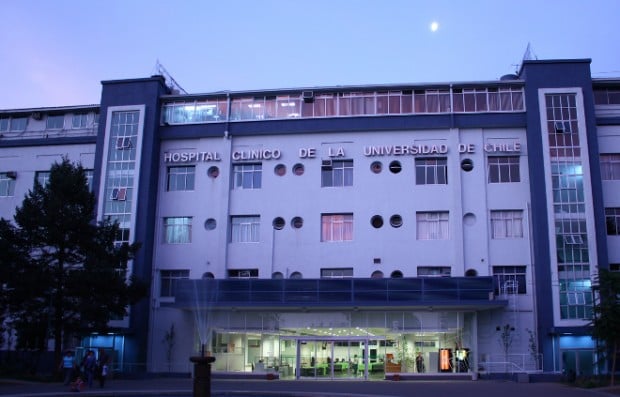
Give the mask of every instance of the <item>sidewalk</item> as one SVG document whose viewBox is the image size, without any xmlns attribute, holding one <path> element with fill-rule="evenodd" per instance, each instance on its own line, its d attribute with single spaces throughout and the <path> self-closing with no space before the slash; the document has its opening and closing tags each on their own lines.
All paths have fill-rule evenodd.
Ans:
<svg viewBox="0 0 620 397">
<path fill-rule="evenodd" d="M 509 381 L 482 380 L 474 381 L 342 381 L 309 380 L 300 381 L 278 380 L 232 380 L 214 379 L 211 388 L 213 397 L 222 396 L 266 396 L 287 397 L 293 396 L 316 397 L 339 397 L 352 396 L 377 397 L 381 396 L 408 397 L 441 397 L 448 396 L 471 397 L 552 397 L 556 396 L 569 397 L 601 397 L 620 396 L 620 388 L 590 389 L 580 389 L 558 383 L 517 383 Z M 103 390 L 97 387 L 85 390 L 80 393 L 70 392 L 69 388 L 59 383 L 42 383 L 9 381 L 0 379 L 0 395 L 4 397 L 54 397 L 75 396 L 81 394 L 94 397 L 151 396 L 192 396 L 193 380 L 186 378 L 158 378 L 134 380 L 111 380 Z"/>
</svg>

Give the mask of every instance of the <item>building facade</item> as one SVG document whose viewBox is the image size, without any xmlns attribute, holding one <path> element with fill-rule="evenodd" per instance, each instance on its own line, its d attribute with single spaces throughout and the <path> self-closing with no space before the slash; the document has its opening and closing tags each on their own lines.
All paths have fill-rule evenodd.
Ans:
<svg viewBox="0 0 620 397">
<path fill-rule="evenodd" d="M 606 370 L 597 363 L 596 347 L 587 330 L 593 303 L 592 286 L 599 268 L 620 269 L 620 79 L 592 79 L 588 60 L 524 61 L 518 75 L 507 75 L 498 80 L 460 83 L 389 85 L 181 94 L 171 91 L 163 77 L 103 82 L 100 105 L 0 111 L 0 215 L 8 219 L 36 178 L 43 180 L 50 165 L 65 155 L 92 171 L 92 184 L 98 200 L 98 216 L 116 219 L 122 227 L 121 241 L 138 241 L 143 244 L 131 271 L 151 283 L 150 297 L 130 309 L 130 317 L 113 323 L 114 333 L 86 338 L 82 346 L 112 349 L 118 369 L 155 372 L 188 371 L 188 357 L 200 353 L 215 355 L 215 372 L 275 372 L 287 378 L 382 378 L 394 373 L 430 373 L 520 371 L 595 373 Z"/>
</svg>

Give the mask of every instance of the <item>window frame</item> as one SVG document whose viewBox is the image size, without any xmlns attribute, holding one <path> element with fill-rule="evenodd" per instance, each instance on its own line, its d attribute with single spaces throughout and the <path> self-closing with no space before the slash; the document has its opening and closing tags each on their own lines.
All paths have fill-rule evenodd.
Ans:
<svg viewBox="0 0 620 397">
<path fill-rule="evenodd" d="M 607 181 L 615 181 L 620 180 L 620 153 L 605 153 L 600 155 L 600 160 L 601 174 L 602 180 Z"/>
<path fill-rule="evenodd" d="M 426 157 L 424 158 L 416 158 L 415 161 L 416 185 L 447 185 L 448 181 L 447 158 L 443 157 L 434 158 Z"/>
<path fill-rule="evenodd" d="M 193 217 L 182 216 L 180 217 L 163 217 L 164 237 L 164 244 L 188 244 L 192 242 L 192 229 Z"/>
<path fill-rule="evenodd" d="M 321 167 L 321 187 L 344 187 L 353 186 L 354 167 L 354 163 L 353 159 L 345 159 L 333 160 L 323 160 Z"/>
<path fill-rule="evenodd" d="M 490 215 L 491 239 L 511 239 L 522 238 L 524 237 L 523 210 L 491 210 Z"/>
<path fill-rule="evenodd" d="M 420 211 L 416 213 L 416 240 L 449 240 L 450 236 L 449 229 L 450 228 L 449 221 L 449 211 Z"/>
<path fill-rule="evenodd" d="M 488 156 L 487 159 L 488 183 L 517 183 L 521 182 L 520 173 L 520 156 Z"/>
<path fill-rule="evenodd" d="M 492 269 L 494 284 L 494 292 L 496 296 L 502 295 L 502 283 L 517 281 L 511 285 L 504 284 L 504 294 L 513 295 L 527 295 L 527 266 L 523 265 L 508 266 L 494 265 L 493 264 Z M 515 286 L 516 284 L 516 291 L 514 290 Z"/>
<path fill-rule="evenodd" d="M 15 189 L 16 181 L 14 177 L 9 176 L 9 172 L 0 172 L 0 197 L 14 197 L 15 193 Z"/>
<path fill-rule="evenodd" d="M 195 181 L 196 165 L 183 165 L 181 166 L 167 166 L 166 185 L 166 191 L 195 191 Z"/>
<path fill-rule="evenodd" d="M 237 216 L 231 216 L 231 230 L 230 243 L 260 243 L 260 215 L 239 215 Z"/>
<path fill-rule="evenodd" d="M 160 269 L 159 273 L 159 298 L 174 298 L 176 293 L 176 288 L 175 284 L 177 280 L 189 279 L 190 273 L 190 269 Z"/>
<path fill-rule="evenodd" d="M 254 189 L 260 189 L 262 186 L 262 163 L 237 163 L 233 165 L 233 190 Z"/>
<path fill-rule="evenodd" d="M 342 242 L 353 241 L 354 231 L 354 220 L 353 213 L 330 213 L 326 214 L 321 214 L 321 242 Z"/>
</svg>

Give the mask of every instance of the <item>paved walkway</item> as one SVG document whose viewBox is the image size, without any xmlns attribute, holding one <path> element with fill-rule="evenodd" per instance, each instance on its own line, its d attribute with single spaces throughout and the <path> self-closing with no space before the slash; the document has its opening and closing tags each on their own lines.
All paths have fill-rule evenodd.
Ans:
<svg viewBox="0 0 620 397">
<path fill-rule="evenodd" d="M 581 389 L 558 383 L 517 383 L 509 381 L 484 380 L 470 381 L 342 381 L 309 380 L 311 381 L 214 379 L 212 385 L 212 397 L 222 396 L 327 397 L 344 397 L 349 396 L 380 397 L 384 396 L 397 397 L 448 397 L 452 396 L 467 397 L 601 397 L 620 396 L 620 388 L 588 389 Z M 79 393 L 92 397 L 153 396 L 192 396 L 193 380 L 185 378 L 158 378 L 135 380 L 111 380 L 104 389 L 95 388 L 85 390 Z M 59 383 L 42 383 L 9 381 L 0 379 L 0 397 L 53 397 L 74 396 L 78 394 L 69 392 L 67 387 Z"/>
</svg>

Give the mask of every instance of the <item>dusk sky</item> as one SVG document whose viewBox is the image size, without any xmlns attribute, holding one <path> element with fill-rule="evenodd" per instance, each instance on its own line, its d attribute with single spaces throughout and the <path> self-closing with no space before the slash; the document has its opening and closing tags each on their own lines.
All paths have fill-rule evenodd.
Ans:
<svg viewBox="0 0 620 397">
<path fill-rule="evenodd" d="M 0 80 L 3 90 L 0 100 L 0 109 L 96 104 L 100 101 L 101 81 L 148 77 L 157 73 L 155 66 L 158 60 L 184 90 L 190 93 L 321 86 L 492 80 L 516 71 L 530 42 L 533 56 L 539 59 L 590 58 L 593 77 L 620 77 L 620 34 L 618 30 L 620 0 L 356 0 L 229 0 L 225 1 L 203 0 L 0 0 L 2 19 L 0 26 Z"/>
</svg>

